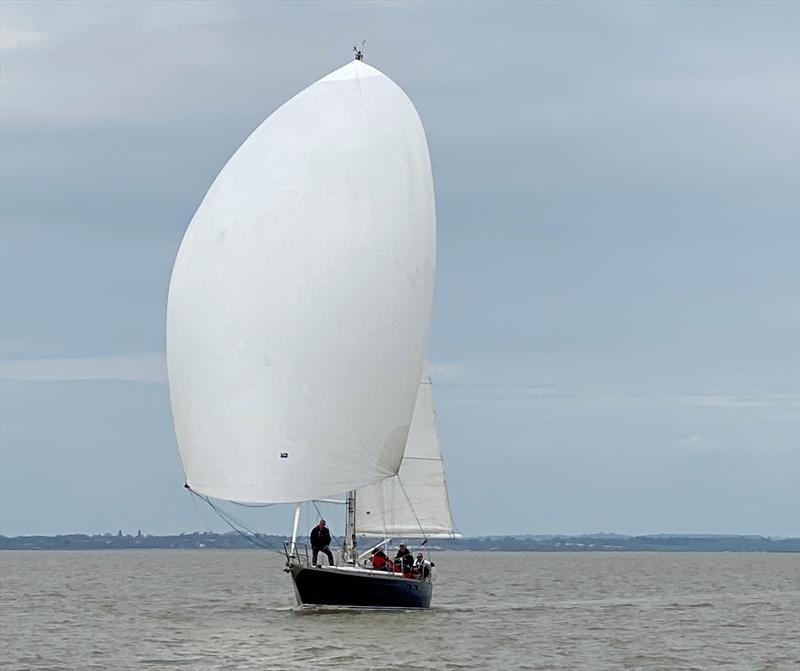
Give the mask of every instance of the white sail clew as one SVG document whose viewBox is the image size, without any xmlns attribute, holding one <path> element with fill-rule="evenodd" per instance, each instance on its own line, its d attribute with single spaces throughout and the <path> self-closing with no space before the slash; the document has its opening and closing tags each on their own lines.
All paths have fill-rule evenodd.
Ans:
<svg viewBox="0 0 800 671">
<path fill-rule="evenodd" d="M 327 497 L 396 475 L 404 452 L 426 348 L 434 282 L 435 242 L 434 194 L 427 143 L 417 112 L 405 93 L 384 74 L 356 60 L 308 87 L 272 114 L 249 137 L 220 172 L 189 225 L 176 260 L 170 284 L 167 320 L 167 357 L 173 417 L 187 484 L 194 490 L 216 498 L 240 502 L 294 502 Z"/>
<path fill-rule="evenodd" d="M 376 484 L 358 489 L 356 499 L 356 527 L 359 534 L 383 537 L 406 537 L 455 538 L 461 536 L 454 528 L 448 497 L 441 451 L 437 433 L 430 378 L 425 376 L 420 383 L 410 432 L 399 474 Z"/>
</svg>

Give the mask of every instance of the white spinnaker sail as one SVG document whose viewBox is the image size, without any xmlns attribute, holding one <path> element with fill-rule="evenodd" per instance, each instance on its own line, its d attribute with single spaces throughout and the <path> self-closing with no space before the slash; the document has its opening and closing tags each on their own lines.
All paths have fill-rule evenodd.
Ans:
<svg viewBox="0 0 800 671">
<path fill-rule="evenodd" d="M 440 445 L 437 433 L 430 378 L 426 376 L 420 382 L 411 428 L 399 474 L 376 484 L 358 489 L 356 499 L 356 529 L 359 534 L 386 537 L 410 537 L 453 538 L 460 536 L 454 527 L 448 497 Z"/>
<path fill-rule="evenodd" d="M 188 486 L 211 497 L 240 502 L 294 502 L 326 497 L 397 474 L 403 455 L 425 353 L 434 281 L 435 247 L 434 195 L 427 143 L 417 112 L 405 93 L 383 73 L 356 60 L 308 87 L 269 116 L 240 147 L 216 178 L 187 229 L 172 271 L 167 314 L 167 356 L 173 418 Z"/>
</svg>

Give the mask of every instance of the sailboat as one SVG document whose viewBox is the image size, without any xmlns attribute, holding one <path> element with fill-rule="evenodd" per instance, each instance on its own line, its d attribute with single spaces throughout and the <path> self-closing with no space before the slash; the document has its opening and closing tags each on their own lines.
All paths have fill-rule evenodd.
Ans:
<svg viewBox="0 0 800 671">
<path fill-rule="evenodd" d="M 436 428 L 430 376 L 425 375 L 420 383 L 405 453 L 397 475 L 348 493 L 347 502 L 348 517 L 344 553 L 345 563 L 343 567 L 310 567 L 289 551 L 287 571 L 292 575 L 298 605 L 327 605 L 416 608 L 428 608 L 431 602 L 433 574 L 410 573 L 397 563 L 390 572 L 372 570 L 363 563 L 372 550 L 394 538 L 413 539 L 452 538 L 462 537 L 454 527 L 448 496 L 441 449 Z M 366 543 L 367 550 L 357 556 L 358 539 L 383 538 L 379 544 Z"/>
<path fill-rule="evenodd" d="M 366 567 L 358 548 L 359 533 L 411 537 L 453 533 L 440 456 L 430 459 L 430 419 L 424 410 L 417 413 L 420 429 L 411 426 L 416 407 L 429 408 L 429 386 L 420 386 L 432 304 L 435 264 L 435 206 L 429 154 L 422 124 L 411 100 L 387 75 L 365 63 L 359 51 L 356 59 L 310 85 L 271 114 L 234 153 L 210 187 L 186 230 L 171 275 L 167 312 L 167 360 L 173 418 L 187 489 L 205 498 L 249 505 L 295 503 L 292 540 L 286 547 L 286 566 L 299 604 L 399 608 L 429 607 L 432 593 L 431 579 Z M 297 539 L 301 504 L 347 493 L 347 522 L 342 561 L 338 566 L 312 566 Z M 400 492 L 411 513 L 398 504 Z"/>
</svg>

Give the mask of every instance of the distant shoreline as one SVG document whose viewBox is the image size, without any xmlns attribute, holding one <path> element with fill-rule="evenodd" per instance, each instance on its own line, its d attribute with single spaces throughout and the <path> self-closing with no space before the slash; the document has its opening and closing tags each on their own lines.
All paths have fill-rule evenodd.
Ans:
<svg viewBox="0 0 800 671">
<path fill-rule="evenodd" d="M 428 548 L 444 550 L 559 552 L 747 552 L 800 553 L 800 538 L 775 538 L 762 536 L 742 535 L 659 534 L 635 536 L 612 534 L 589 534 L 585 535 L 530 535 L 469 537 L 460 539 L 431 539 L 427 544 Z M 112 550 L 135 549 L 251 549 L 255 546 L 245 538 L 233 532 L 226 533 L 196 532 L 171 535 L 125 535 L 121 531 L 116 534 L 73 534 L 49 536 L 0 536 L 0 550 Z M 288 537 L 261 534 L 259 538 L 262 543 L 280 551 Z"/>
</svg>

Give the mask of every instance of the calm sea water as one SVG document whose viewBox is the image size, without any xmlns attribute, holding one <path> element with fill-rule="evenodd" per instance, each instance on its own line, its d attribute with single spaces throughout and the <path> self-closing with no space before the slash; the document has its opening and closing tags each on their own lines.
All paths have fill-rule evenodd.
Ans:
<svg viewBox="0 0 800 671">
<path fill-rule="evenodd" d="M 2 590 L 0 597 L 0 666 L 4 669 L 308 669 L 315 665 L 353 669 L 719 669 L 800 669 L 800 555 L 743 554 L 569 553 L 436 553 L 438 573 L 432 610 L 425 612 L 347 612 L 299 614 L 295 608 L 292 587 L 278 556 L 263 551 L 147 551 L 1 552 Z"/>
</svg>

